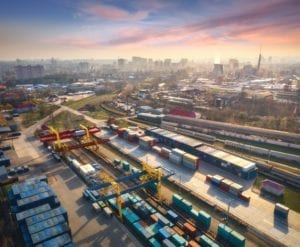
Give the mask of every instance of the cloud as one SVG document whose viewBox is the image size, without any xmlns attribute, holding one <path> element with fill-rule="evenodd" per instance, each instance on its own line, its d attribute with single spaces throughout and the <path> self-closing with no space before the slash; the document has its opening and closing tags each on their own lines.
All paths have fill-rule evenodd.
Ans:
<svg viewBox="0 0 300 247">
<path fill-rule="evenodd" d="M 130 12 L 120 8 L 108 5 L 98 4 L 94 5 L 91 5 L 83 8 L 81 11 L 86 14 L 90 16 L 96 17 L 109 20 L 118 21 L 133 21 L 142 20 L 146 18 L 149 12 L 145 11 L 140 11 Z"/>
<path fill-rule="evenodd" d="M 50 40 L 46 43 L 52 43 L 64 46 L 69 46 L 83 48 L 95 48 L 99 46 L 99 42 L 96 41 L 88 38 L 86 38 L 76 37 L 68 38 L 64 37 L 66 38 L 59 38 L 54 40 Z"/>
</svg>

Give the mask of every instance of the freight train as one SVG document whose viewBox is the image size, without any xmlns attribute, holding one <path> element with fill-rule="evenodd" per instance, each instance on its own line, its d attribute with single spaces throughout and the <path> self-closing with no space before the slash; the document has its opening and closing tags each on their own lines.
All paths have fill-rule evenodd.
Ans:
<svg viewBox="0 0 300 247">
<path fill-rule="evenodd" d="M 200 127 L 204 128 L 229 131 L 250 135 L 265 136 L 263 137 L 274 138 L 279 139 L 283 141 L 292 142 L 299 144 L 300 142 L 300 134 L 286 132 L 267 129 L 239 125 L 227 123 L 218 122 L 209 120 L 197 119 L 167 115 L 163 119 L 163 121 L 171 122 L 181 124 Z"/>
</svg>

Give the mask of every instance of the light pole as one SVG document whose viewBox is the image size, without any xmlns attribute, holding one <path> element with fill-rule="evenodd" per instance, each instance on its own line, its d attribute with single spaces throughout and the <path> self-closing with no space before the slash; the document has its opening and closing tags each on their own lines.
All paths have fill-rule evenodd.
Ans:
<svg viewBox="0 0 300 247">
<path fill-rule="evenodd" d="M 228 203 L 227 211 L 226 220 L 226 225 L 228 225 L 229 218 L 229 214 L 230 208 L 232 201 L 232 199 L 230 199 Z"/>
</svg>

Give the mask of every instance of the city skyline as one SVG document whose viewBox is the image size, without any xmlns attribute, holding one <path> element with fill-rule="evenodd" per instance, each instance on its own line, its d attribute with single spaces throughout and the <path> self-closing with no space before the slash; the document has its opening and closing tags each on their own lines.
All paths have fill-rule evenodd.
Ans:
<svg viewBox="0 0 300 247">
<path fill-rule="evenodd" d="M 295 57 L 300 57 L 300 47 L 299 43 L 300 33 L 300 17 L 298 13 L 300 2 L 295 0 L 243 1 L 146 1 L 80 1 L 62 0 L 38 1 L 34 0 L 22 1 L 14 0 L 0 2 L 0 44 L 1 60 L 9 60 L 17 58 L 26 59 L 35 59 L 49 57 L 55 57 L 63 59 L 72 59 L 89 58 L 96 59 L 129 58 L 133 56 L 151 57 L 155 59 L 165 57 L 176 59 L 183 57 L 190 59 L 223 59 L 233 57 L 240 58 L 257 58 L 261 46 L 266 56 Z"/>
</svg>

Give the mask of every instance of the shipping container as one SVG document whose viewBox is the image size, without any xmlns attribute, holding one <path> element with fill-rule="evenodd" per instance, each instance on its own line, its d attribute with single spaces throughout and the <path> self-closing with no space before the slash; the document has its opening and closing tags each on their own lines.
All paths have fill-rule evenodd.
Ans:
<svg viewBox="0 0 300 247">
<path fill-rule="evenodd" d="M 219 186 L 221 182 L 224 178 L 224 177 L 218 175 L 214 175 L 213 177 L 212 175 L 212 180 L 211 181 L 213 185 Z"/>
<path fill-rule="evenodd" d="M 217 237 L 222 239 L 226 241 L 228 241 L 230 236 L 230 234 L 233 230 L 229 227 L 226 225 L 222 223 L 221 222 L 218 226 L 217 235 Z"/>
<path fill-rule="evenodd" d="M 60 215 L 48 219 L 28 226 L 28 232 L 31 234 L 33 234 L 44 230 L 45 229 L 52 227 L 59 224 L 64 223 L 66 222 L 65 218 L 61 215 Z"/>
<path fill-rule="evenodd" d="M 174 230 L 174 232 L 181 236 L 184 236 L 185 233 L 184 232 L 182 229 L 175 225 L 174 225 L 172 229 Z"/>
<path fill-rule="evenodd" d="M 285 186 L 282 185 L 274 181 L 267 179 L 266 179 L 262 181 L 262 185 L 261 189 L 270 193 L 277 196 L 282 196 L 284 194 Z"/>
<path fill-rule="evenodd" d="M 183 224 L 184 229 L 186 233 L 192 237 L 195 237 L 197 231 L 195 227 L 189 223 L 187 222 Z"/>
<path fill-rule="evenodd" d="M 230 186 L 229 191 L 231 194 L 236 195 L 238 196 L 243 190 L 243 186 L 239 184 L 235 183 L 232 183 Z"/>
<path fill-rule="evenodd" d="M 210 183 L 212 179 L 212 175 L 208 175 L 210 174 L 206 175 L 206 180 L 205 181 Z"/>
<path fill-rule="evenodd" d="M 188 245 L 188 243 L 184 238 L 177 234 L 173 234 L 175 235 L 172 235 L 170 239 L 175 245 L 176 246 L 183 246 L 183 247 Z"/>
<path fill-rule="evenodd" d="M 49 204 L 43 204 L 43 205 L 35 207 L 31 209 L 20 212 L 15 215 L 16 219 L 17 220 L 19 224 L 23 223 L 25 219 L 34 215 L 39 215 L 41 213 L 51 210 L 51 208 Z"/>
<path fill-rule="evenodd" d="M 52 238 L 63 234 L 65 233 L 69 233 L 70 235 L 70 229 L 68 225 L 69 224 L 63 223 L 50 228 L 48 228 L 43 231 L 35 233 L 31 235 L 32 244 L 35 245 L 36 245 Z"/>
<path fill-rule="evenodd" d="M 232 231 L 229 236 L 228 242 L 232 245 L 230 246 L 237 247 L 244 247 L 246 242 L 246 241 L 245 237 L 235 231 Z"/>
<path fill-rule="evenodd" d="M 289 208 L 279 203 L 276 203 L 275 205 L 274 212 L 275 216 L 280 216 L 278 217 L 286 218 L 288 217 L 289 209 Z"/>
<path fill-rule="evenodd" d="M 153 237 L 149 239 L 149 246 L 152 247 L 161 247 L 162 246 L 158 240 L 157 240 Z"/>
<path fill-rule="evenodd" d="M 166 215 L 169 220 L 174 223 L 176 223 L 177 222 L 179 218 L 177 214 L 173 211 L 172 210 L 168 210 Z"/>
<path fill-rule="evenodd" d="M 239 198 L 244 201 L 248 203 L 250 202 L 250 195 L 246 194 L 248 193 L 243 192 L 239 194 Z"/>
<path fill-rule="evenodd" d="M 222 180 L 219 185 L 220 189 L 224 191 L 229 191 L 230 189 L 230 187 L 233 183 L 234 182 L 230 180 L 225 178 L 225 179 Z"/>
<path fill-rule="evenodd" d="M 56 216 L 62 215 L 65 219 L 67 222 L 68 220 L 67 212 L 63 207 L 59 207 L 34 215 L 30 216 L 25 219 L 26 225 L 29 226 L 36 223 L 43 221 Z"/>
<path fill-rule="evenodd" d="M 200 245 L 204 247 L 219 247 L 219 245 L 205 235 L 201 235 L 200 240 Z"/>
<path fill-rule="evenodd" d="M 198 214 L 197 221 L 195 222 L 199 225 L 203 226 L 208 229 L 210 227 L 211 223 L 211 215 L 210 215 L 204 211 L 202 210 L 200 210 Z"/>
<path fill-rule="evenodd" d="M 164 239 L 162 242 L 162 246 L 167 247 L 176 247 L 176 245 L 175 245 L 168 239 Z"/>
<path fill-rule="evenodd" d="M 32 208 L 36 206 L 37 206 L 48 203 L 50 204 L 50 206 L 55 204 L 55 194 L 51 191 L 47 192 L 45 192 L 37 194 L 33 196 L 24 198 L 24 199 L 17 200 L 17 205 L 19 210 L 24 210 Z"/>
<path fill-rule="evenodd" d="M 66 233 L 59 236 L 43 242 L 35 246 L 38 247 L 67 247 L 65 246 L 72 243 L 72 239 L 68 233 Z"/>
<path fill-rule="evenodd" d="M 200 247 L 200 246 L 196 241 L 192 240 L 191 239 L 188 243 L 188 247 Z"/>
</svg>

